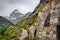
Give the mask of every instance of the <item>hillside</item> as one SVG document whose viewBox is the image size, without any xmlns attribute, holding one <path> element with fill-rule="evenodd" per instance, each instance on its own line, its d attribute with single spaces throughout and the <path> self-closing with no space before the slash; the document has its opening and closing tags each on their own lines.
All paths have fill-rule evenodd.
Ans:
<svg viewBox="0 0 60 40">
<path fill-rule="evenodd" d="M 4 33 L 11 24 L 12 26 L 12 23 L 5 18 L 0 16 L 0 35 L 4 35 Z"/>
</svg>

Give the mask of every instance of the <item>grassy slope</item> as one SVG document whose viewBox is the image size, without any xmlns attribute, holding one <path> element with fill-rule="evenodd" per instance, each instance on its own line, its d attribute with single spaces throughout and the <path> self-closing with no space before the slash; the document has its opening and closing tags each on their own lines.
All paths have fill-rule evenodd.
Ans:
<svg viewBox="0 0 60 40">
<path fill-rule="evenodd" d="M 11 24 L 12 26 L 12 23 L 3 17 L 0 16 L 0 40 L 4 35 L 4 33 Z"/>
<path fill-rule="evenodd" d="M 5 31 L 4 29 L 7 29 L 10 25 L 12 25 L 12 23 L 3 17 L 0 17 L 0 30 L 2 30 L 2 31 L 4 30 Z M 0 31 L 1 34 L 1 31 Z M 3 29 L 3 30 L 2 30 Z"/>
</svg>

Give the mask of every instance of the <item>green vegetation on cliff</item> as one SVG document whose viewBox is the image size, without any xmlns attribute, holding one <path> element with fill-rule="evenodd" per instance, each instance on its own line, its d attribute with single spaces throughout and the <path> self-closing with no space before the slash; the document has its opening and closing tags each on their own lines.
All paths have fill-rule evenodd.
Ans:
<svg viewBox="0 0 60 40">
<path fill-rule="evenodd" d="M 4 34 L 4 40 L 10 40 L 19 36 L 21 36 L 22 30 L 21 28 L 16 28 L 18 27 L 15 28 L 14 26 L 10 26 Z"/>
</svg>

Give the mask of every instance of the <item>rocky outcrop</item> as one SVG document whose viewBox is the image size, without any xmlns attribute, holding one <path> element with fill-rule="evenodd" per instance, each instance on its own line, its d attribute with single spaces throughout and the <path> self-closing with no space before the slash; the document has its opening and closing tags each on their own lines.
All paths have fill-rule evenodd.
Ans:
<svg viewBox="0 0 60 40">
<path fill-rule="evenodd" d="M 56 33 L 54 35 L 54 32 L 56 32 L 56 27 L 56 23 L 58 23 L 58 14 L 57 16 L 58 13 L 56 7 L 55 1 L 52 1 L 51 5 L 48 4 L 48 2 L 41 12 L 39 12 L 38 17 L 38 25 L 39 25 L 37 29 L 37 36 L 39 39 L 40 40 L 45 40 L 43 39 L 48 40 L 56 40 Z M 44 24 L 45 20 L 47 17 L 47 16 L 50 12 L 50 25 L 49 25 L 45 27 Z M 48 22 L 49 22 L 49 21 L 48 20 Z"/>
<path fill-rule="evenodd" d="M 28 36 L 28 34 L 26 30 L 22 28 L 23 32 L 22 30 L 21 37 L 18 38 L 21 40 L 22 40 Z"/>
</svg>

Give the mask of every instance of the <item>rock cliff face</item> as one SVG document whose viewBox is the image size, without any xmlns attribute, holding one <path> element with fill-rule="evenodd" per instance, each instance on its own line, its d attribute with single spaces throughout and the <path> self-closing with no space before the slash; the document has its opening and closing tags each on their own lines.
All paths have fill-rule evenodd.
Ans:
<svg viewBox="0 0 60 40">
<path fill-rule="evenodd" d="M 56 5 L 55 6 L 55 1 L 51 1 L 53 2 L 49 5 L 48 2 L 44 8 L 43 8 L 41 12 L 38 13 L 38 25 L 39 25 L 37 29 L 37 36 L 39 39 L 40 40 L 45 40 L 43 39 L 48 40 L 56 40 L 56 25 L 58 22 L 58 14 L 57 10 L 58 12 Z M 46 22 L 44 27 L 44 23 L 46 20 L 47 19 L 47 24 L 49 25 L 46 25 Z M 49 18 L 46 17 L 48 16 Z M 49 14 L 49 16 L 47 15 Z M 49 21 L 49 19 L 50 19 L 50 20 Z"/>
<path fill-rule="evenodd" d="M 52 0 L 54 1 L 51 1 L 51 3 L 48 2 L 44 8 L 43 8 L 41 12 L 38 13 L 38 21 L 34 27 L 37 28 L 37 32 L 36 37 L 38 37 L 39 40 L 57 40 L 56 37 L 56 28 L 58 21 L 58 14 L 57 5 L 59 4 L 56 4 L 56 0 Z M 46 23 L 46 21 L 47 21 L 47 22 Z M 47 24 L 49 25 L 46 25 Z M 33 34 L 34 34 L 34 33 L 33 32 Z"/>
</svg>

